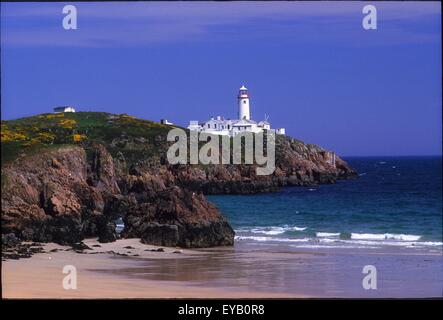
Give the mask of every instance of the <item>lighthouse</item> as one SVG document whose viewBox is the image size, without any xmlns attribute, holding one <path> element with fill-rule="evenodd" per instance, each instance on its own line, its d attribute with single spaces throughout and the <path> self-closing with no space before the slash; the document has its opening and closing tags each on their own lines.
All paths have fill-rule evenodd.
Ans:
<svg viewBox="0 0 443 320">
<path fill-rule="evenodd" d="M 239 119 L 243 119 L 250 120 L 249 101 L 249 97 L 248 90 L 244 85 L 239 89 L 238 98 L 238 111 Z"/>
<path fill-rule="evenodd" d="M 190 121 L 188 128 L 189 130 L 208 133 L 218 135 L 233 137 L 244 132 L 259 133 L 263 131 L 274 132 L 274 133 L 284 135 L 286 130 L 284 128 L 272 129 L 267 117 L 266 116 L 264 121 L 257 122 L 251 119 L 249 101 L 249 93 L 247 88 L 243 85 L 239 88 L 237 97 L 238 101 L 238 119 L 226 119 L 221 116 L 212 117 L 208 120 L 203 122 L 195 121 L 196 120 Z"/>
</svg>

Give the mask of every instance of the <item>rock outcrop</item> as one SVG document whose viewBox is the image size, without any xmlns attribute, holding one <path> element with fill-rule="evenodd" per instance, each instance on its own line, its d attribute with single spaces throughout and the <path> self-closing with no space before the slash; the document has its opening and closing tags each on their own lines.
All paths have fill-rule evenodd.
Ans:
<svg viewBox="0 0 443 320">
<path fill-rule="evenodd" d="M 2 234 L 1 240 L 2 248 L 2 260 L 13 259 L 29 258 L 35 253 L 43 252 L 43 247 L 38 243 L 22 243 L 22 241 L 16 237 L 14 233 L 9 233 L 7 234 Z"/>
<path fill-rule="evenodd" d="M 165 187 L 154 194 L 149 185 L 147 187 L 146 193 L 142 192 L 142 197 L 147 197 L 128 207 L 123 219 L 127 227 L 122 234 L 126 237 L 141 237 L 143 242 L 158 245 L 169 246 L 192 247 L 204 247 L 228 245 L 233 245 L 233 240 L 234 232 L 227 222 L 220 214 L 216 207 L 207 201 L 201 193 L 192 192 L 176 186 L 170 187 Z M 159 179 L 155 176 L 154 180 Z M 144 178 L 143 181 L 149 181 Z"/>
<path fill-rule="evenodd" d="M 146 172 L 138 176 L 130 175 L 116 176 L 112 157 L 102 145 L 94 145 L 89 152 L 93 155 L 88 163 L 86 151 L 80 147 L 64 147 L 28 158 L 22 158 L 3 168 L 3 174 L 5 178 L 2 196 L 2 233 L 14 233 L 21 240 L 67 244 L 76 243 L 89 236 L 98 236 L 101 242 L 115 241 L 118 236 L 115 230 L 115 220 L 122 216 L 126 226 L 122 236 L 129 237 L 140 237 L 147 243 L 169 246 L 196 247 L 206 247 L 233 244 L 234 232 L 215 206 L 208 202 L 201 193 L 197 193 L 172 185 L 159 176 Z"/>
<path fill-rule="evenodd" d="M 339 157 L 315 145 L 309 145 L 288 137 L 278 136 L 276 143 L 276 168 L 271 176 L 256 176 L 256 165 L 170 165 L 165 160 L 165 153 L 168 147 L 165 133 L 169 128 L 123 115 L 113 115 L 97 113 L 80 113 L 66 115 L 75 119 L 68 123 L 83 124 L 75 130 L 76 140 L 87 135 L 92 139 L 77 143 L 68 142 L 74 129 L 59 125 L 58 118 L 43 116 L 21 120 L 11 124 L 2 122 L 2 130 L 6 130 L 5 139 L 2 131 L 2 148 L 7 147 L 10 153 L 2 153 L 2 159 L 10 159 L 2 164 L 2 233 L 22 240 L 68 244 L 78 243 L 86 237 L 98 237 L 101 242 L 115 241 L 119 237 L 140 237 L 144 243 L 166 246 L 195 247 L 207 247 L 233 244 L 234 231 L 215 206 L 206 200 L 204 194 L 244 194 L 276 191 L 285 186 L 299 186 L 333 182 L 353 177 L 357 174 Z M 125 226 L 121 234 L 117 234 L 115 221 L 122 217 Z M 36 152 L 23 153 L 33 143 L 40 147 Z M 25 139 L 28 128 L 37 138 Z"/>
<path fill-rule="evenodd" d="M 334 183 L 338 180 L 354 178 L 357 174 L 348 164 L 335 154 L 315 145 L 307 145 L 300 141 L 286 136 L 277 136 L 276 143 L 276 159 L 274 174 L 261 176 L 256 174 L 256 165 L 212 165 L 202 166 L 180 165 L 159 165 L 152 164 L 141 166 L 146 170 L 152 172 L 162 172 L 162 176 L 167 177 L 166 181 L 190 190 L 202 192 L 206 194 L 247 194 L 277 191 L 286 186 L 305 186 Z"/>
</svg>

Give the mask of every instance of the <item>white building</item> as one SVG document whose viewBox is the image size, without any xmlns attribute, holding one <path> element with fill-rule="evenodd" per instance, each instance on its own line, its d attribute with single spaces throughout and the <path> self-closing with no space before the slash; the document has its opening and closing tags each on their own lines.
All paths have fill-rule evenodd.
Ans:
<svg viewBox="0 0 443 320">
<path fill-rule="evenodd" d="M 167 119 L 161 119 L 160 122 L 161 124 L 168 125 L 173 125 L 173 123 L 168 121 Z"/>
<path fill-rule="evenodd" d="M 73 112 L 76 112 L 74 107 L 70 106 L 57 106 L 59 107 L 54 107 L 54 113 Z"/>
<path fill-rule="evenodd" d="M 209 120 L 204 122 L 194 121 L 196 120 L 190 121 L 188 129 L 212 134 L 227 135 L 232 137 L 241 132 L 250 132 L 257 133 L 266 130 L 273 130 L 278 134 L 285 134 L 285 128 L 271 129 L 270 123 L 266 120 L 258 122 L 251 119 L 250 114 L 250 105 L 248 89 L 243 85 L 239 90 L 237 98 L 238 104 L 238 119 L 230 120 L 232 119 L 226 119 L 221 116 L 213 117 Z"/>
</svg>

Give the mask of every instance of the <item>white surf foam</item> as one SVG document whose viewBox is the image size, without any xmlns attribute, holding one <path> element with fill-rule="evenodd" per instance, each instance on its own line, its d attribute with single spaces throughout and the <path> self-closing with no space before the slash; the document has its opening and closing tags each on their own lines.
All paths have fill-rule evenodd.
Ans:
<svg viewBox="0 0 443 320">
<path fill-rule="evenodd" d="M 322 232 L 317 232 L 316 235 L 316 237 L 322 238 L 331 237 L 339 237 L 340 235 L 340 233 L 336 233 Z"/>
<path fill-rule="evenodd" d="M 288 231 L 303 231 L 307 229 L 306 227 L 302 227 L 285 225 L 283 226 L 269 226 L 265 227 L 245 228 L 236 229 L 235 232 L 246 233 L 260 234 L 271 235 L 277 235 L 282 234 Z"/>
<path fill-rule="evenodd" d="M 425 241 L 421 242 L 412 242 L 414 243 L 410 246 L 443 246 L 443 242 L 434 242 L 428 241 Z"/>
<path fill-rule="evenodd" d="M 315 244 L 300 244 L 295 245 L 291 245 L 291 247 L 298 248 L 302 248 L 319 249 L 323 248 L 336 249 L 376 249 L 380 247 L 368 246 L 348 245 L 341 245 L 343 244 L 337 245 L 333 245 Z"/>
<path fill-rule="evenodd" d="M 397 234 L 391 234 L 387 233 L 383 234 L 359 233 L 351 233 L 351 239 L 362 240 L 386 240 L 407 241 L 417 241 L 422 237 L 417 235 Z"/>
<path fill-rule="evenodd" d="M 234 238 L 237 240 L 245 240 L 263 242 L 270 242 L 293 243 L 294 246 L 302 246 L 306 248 L 326 247 L 331 248 L 379 248 L 386 246 L 406 247 L 410 248 L 439 247 L 443 246 L 443 242 L 427 241 L 419 241 L 423 236 L 408 234 L 379 233 L 351 233 L 349 238 L 344 239 L 340 237 L 341 233 L 335 232 L 316 232 L 314 238 L 311 237 L 297 238 L 284 237 L 284 233 L 288 231 L 303 231 L 308 228 L 291 225 L 283 225 L 281 226 L 251 227 L 247 227 L 236 229 L 237 236 Z"/>
<path fill-rule="evenodd" d="M 235 236 L 235 240 L 251 240 L 263 242 L 307 242 L 311 240 L 308 238 L 294 239 L 296 238 L 283 238 L 269 237 L 249 236 Z"/>
<path fill-rule="evenodd" d="M 372 238 L 377 238 L 372 240 L 364 239 L 346 239 L 344 240 L 337 237 L 335 233 L 328 233 L 334 235 L 330 237 L 308 238 L 283 238 L 268 236 L 236 236 L 234 240 L 249 240 L 261 242 L 276 242 L 293 243 L 294 246 L 317 248 L 325 247 L 326 248 L 380 248 L 384 246 L 391 246 L 413 248 L 434 247 L 443 246 L 443 242 L 422 241 L 424 242 L 416 241 L 405 241 L 385 239 L 381 239 L 381 237 L 370 237 Z"/>
</svg>

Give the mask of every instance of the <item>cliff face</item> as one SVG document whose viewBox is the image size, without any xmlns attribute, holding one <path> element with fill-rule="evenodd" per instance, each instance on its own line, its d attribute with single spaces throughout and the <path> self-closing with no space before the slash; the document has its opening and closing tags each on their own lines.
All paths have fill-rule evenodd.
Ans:
<svg viewBox="0 0 443 320">
<path fill-rule="evenodd" d="M 333 162 L 332 154 L 317 146 L 309 145 L 287 137 L 278 137 L 276 148 L 276 170 L 271 176 L 256 176 L 255 165 L 212 165 L 206 166 L 170 165 L 164 160 L 167 147 L 166 134 L 170 127 L 157 125 L 150 122 L 118 115 L 82 113 L 55 120 L 51 116 L 41 116 L 20 121 L 2 122 L 2 146 L 7 152 L 2 151 L 2 234 L 14 233 L 20 239 L 42 242 L 75 243 L 86 237 L 98 236 L 101 242 L 114 241 L 118 236 L 115 230 L 115 220 L 121 216 L 126 224 L 121 237 L 139 237 L 146 243 L 166 246 L 203 247 L 233 244 L 234 232 L 215 206 L 205 199 L 204 194 L 242 194 L 275 191 L 283 186 L 330 183 L 355 176 L 355 172 L 337 156 Z"/>
<path fill-rule="evenodd" d="M 100 241 L 105 242 L 115 241 L 117 237 L 114 220 L 122 216 L 126 227 L 123 233 L 124 237 L 141 237 L 145 242 L 167 246 L 204 247 L 220 245 L 232 245 L 234 232 L 215 206 L 208 202 L 202 195 L 165 183 L 163 178 L 146 172 L 138 176 L 128 174 L 116 176 L 113 158 L 102 145 L 94 145 L 91 150 L 92 158 L 88 163 L 86 152 L 82 147 L 70 146 L 17 160 L 14 164 L 4 166 L 3 171 L 6 180 L 2 192 L 2 230 L 4 234 L 13 233 L 21 239 L 41 242 L 76 243 L 89 236 L 98 236 Z"/>
<path fill-rule="evenodd" d="M 256 165 L 216 165 L 201 167 L 183 165 L 179 166 L 172 166 L 168 168 L 173 174 L 176 184 L 192 190 L 201 191 L 205 194 L 246 194 L 264 192 L 272 192 L 280 190 L 283 186 L 303 186 L 319 184 L 334 183 L 339 179 L 347 179 L 355 177 L 356 173 L 348 164 L 339 157 L 328 151 L 316 145 L 307 145 L 300 141 L 286 136 L 277 136 L 276 143 L 276 168 L 272 175 L 256 176 Z"/>
</svg>

